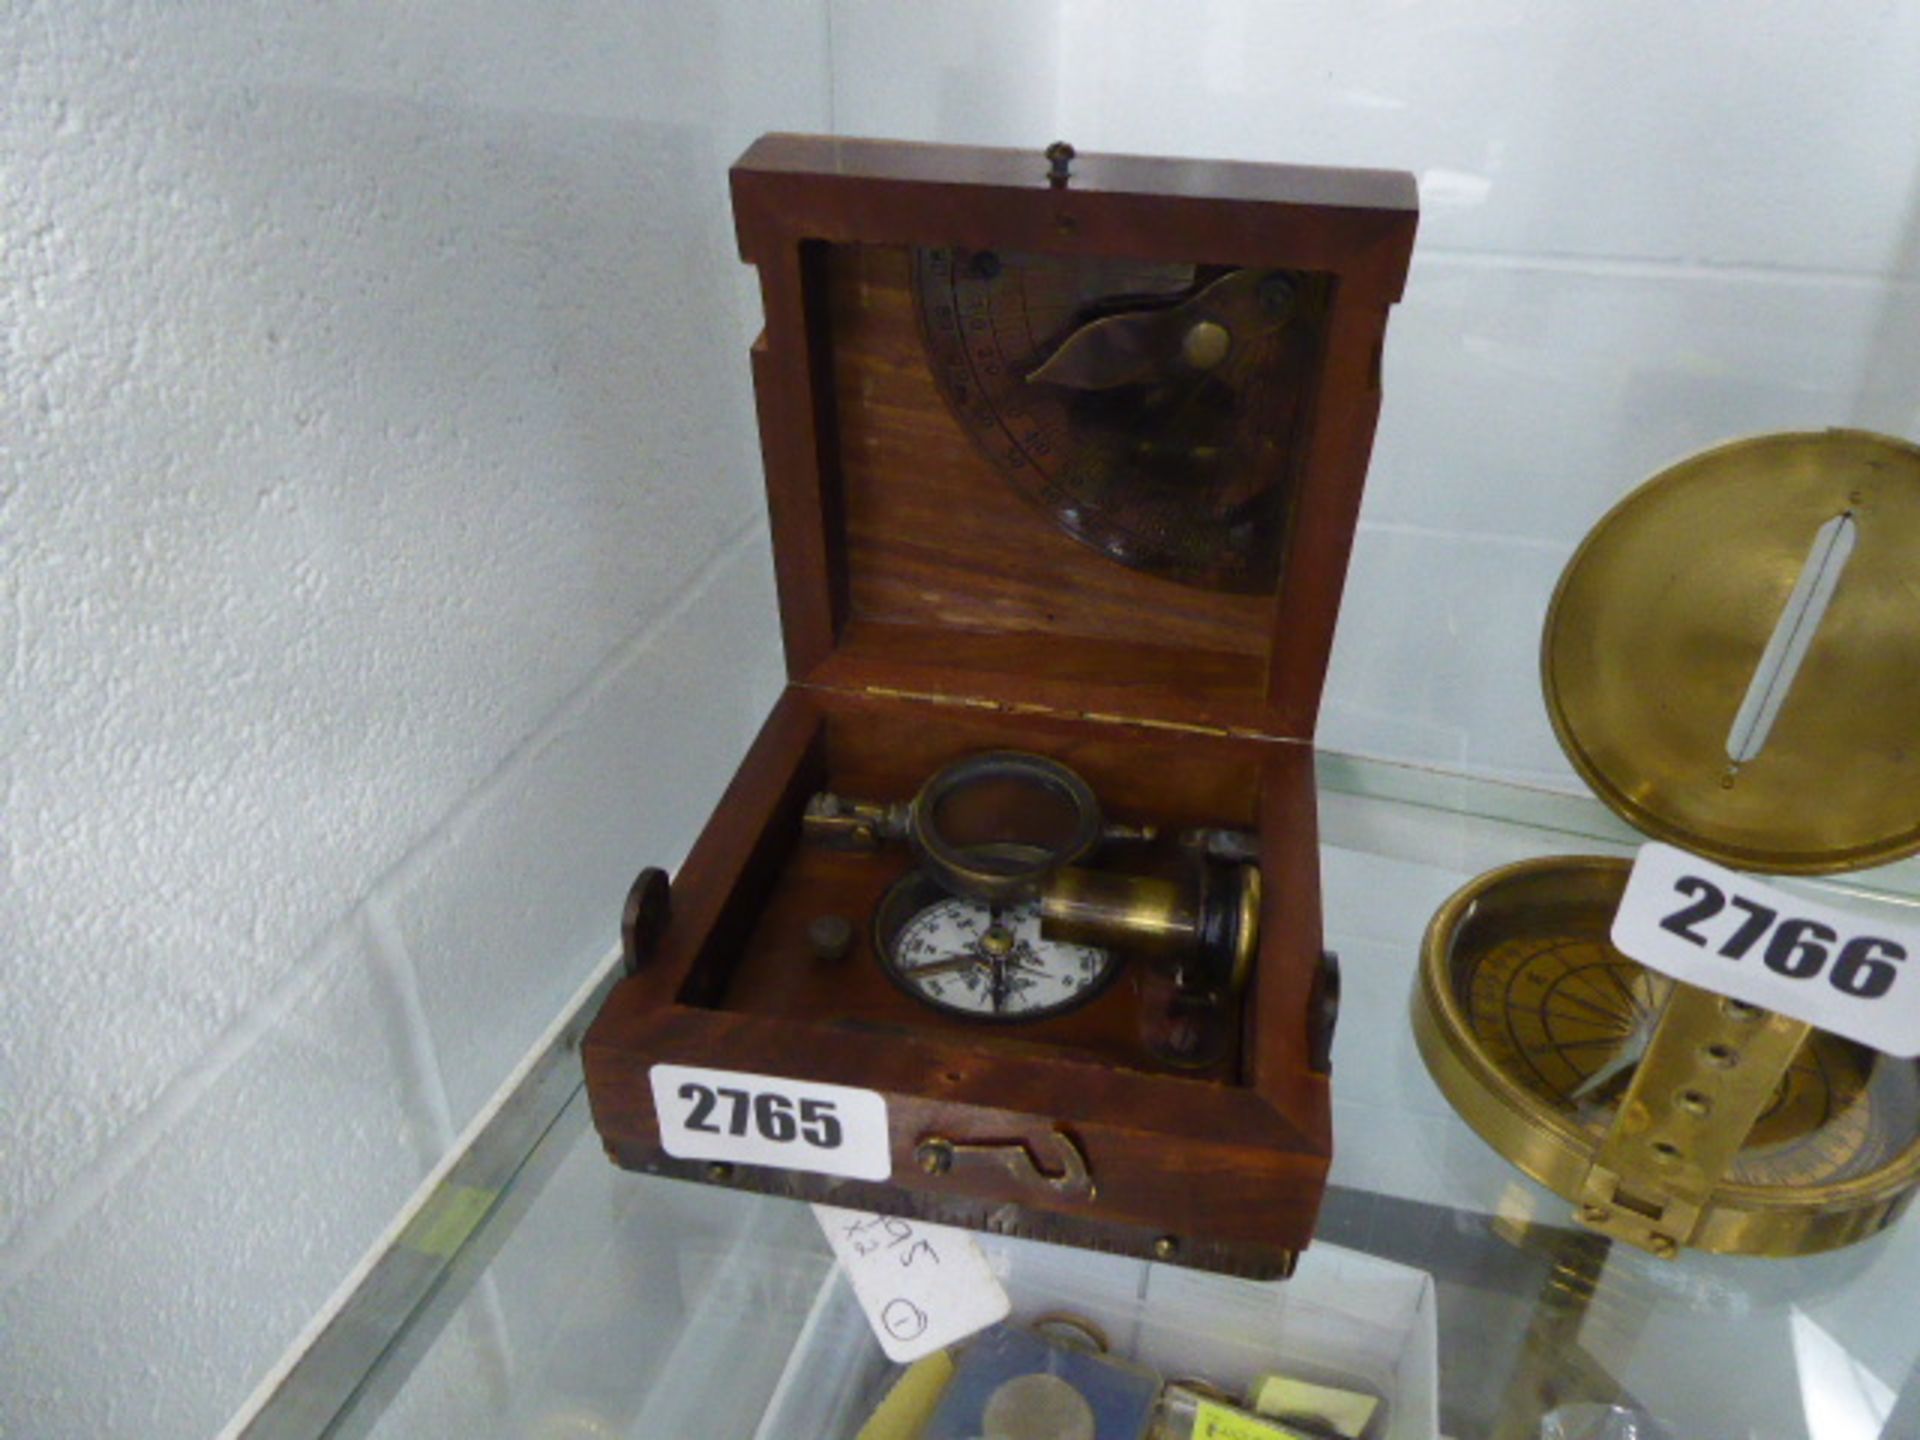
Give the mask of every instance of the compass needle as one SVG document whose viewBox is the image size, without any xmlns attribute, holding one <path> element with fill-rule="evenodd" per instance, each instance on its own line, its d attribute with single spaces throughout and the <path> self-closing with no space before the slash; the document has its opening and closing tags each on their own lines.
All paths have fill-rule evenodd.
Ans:
<svg viewBox="0 0 1920 1440">
<path fill-rule="evenodd" d="M 932 962 L 903 967 L 904 973 L 916 977 L 928 977 L 976 968 L 986 964 L 977 955 L 963 954 L 943 958 Z"/>
</svg>

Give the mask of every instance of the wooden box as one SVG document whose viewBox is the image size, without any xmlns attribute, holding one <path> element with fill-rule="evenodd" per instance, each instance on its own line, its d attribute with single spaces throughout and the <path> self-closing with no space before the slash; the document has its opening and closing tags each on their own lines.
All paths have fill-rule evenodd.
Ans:
<svg viewBox="0 0 1920 1440">
<path fill-rule="evenodd" d="M 1009 151 L 773 135 L 753 145 L 731 172 L 740 252 L 759 272 L 766 325 L 752 353 L 789 683 L 669 891 L 656 871 L 636 887 L 627 918 L 628 968 L 584 1042 L 592 1111 L 611 1158 L 629 1168 L 1261 1276 L 1285 1275 L 1311 1235 L 1332 1151 L 1327 1056 L 1337 988 L 1322 957 L 1312 739 L 1379 400 L 1383 330 L 1404 283 L 1417 216 L 1412 177 L 1396 173 Z M 1259 940 L 1250 978 L 1226 1011 L 1230 1043 L 1205 1067 L 1167 1065 L 1142 1046 L 1143 966 L 1066 1014 L 988 1026 L 924 1006 L 881 972 L 868 916 L 914 859 L 903 849 L 848 854 L 804 841 L 802 815 L 816 791 L 904 802 L 943 764 L 977 752 L 1012 749 L 1059 759 L 1088 781 L 1109 819 L 1161 828 L 1226 827 L 1257 836 Z M 649 1075 L 656 1065 L 708 1067 L 870 1091 L 883 1098 L 891 1171 L 884 1181 L 666 1153 Z M 827 914 L 854 920 L 852 952 L 826 960 L 808 942 L 809 922 Z M 928 1137 L 955 1142 L 970 1164 L 929 1165 Z M 1245 322 L 1252 285 L 1275 321 Z M 1198 328 L 1205 315 L 1224 318 L 1225 341 Z"/>
</svg>

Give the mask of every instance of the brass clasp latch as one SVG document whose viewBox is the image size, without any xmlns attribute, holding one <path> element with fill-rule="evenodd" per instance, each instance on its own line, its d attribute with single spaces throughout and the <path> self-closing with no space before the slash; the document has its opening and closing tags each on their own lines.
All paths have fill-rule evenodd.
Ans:
<svg viewBox="0 0 1920 1440">
<path fill-rule="evenodd" d="M 923 1172 L 935 1176 L 948 1174 L 959 1163 L 976 1161 L 998 1167 L 1020 1183 L 1041 1185 L 1064 1198 L 1093 1200 L 1097 1191 L 1086 1157 L 1076 1141 L 1065 1131 L 1057 1128 L 1051 1133 L 1058 1152 L 1058 1171 L 1045 1170 L 1026 1141 L 979 1142 L 957 1141 L 937 1134 L 923 1137 L 916 1145 L 915 1156 Z"/>
<path fill-rule="evenodd" d="M 1671 1260 L 1689 1241 L 1715 1189 L 1729 1169 L 1812 1028 L 1808 1025 L 1686 984 L 1676 983 L 1581 1187 L 1577 1219 L 1583 1226 Z M 1592 1077 L 1606 1084 L 1606 1071 Z"/>
</svg>

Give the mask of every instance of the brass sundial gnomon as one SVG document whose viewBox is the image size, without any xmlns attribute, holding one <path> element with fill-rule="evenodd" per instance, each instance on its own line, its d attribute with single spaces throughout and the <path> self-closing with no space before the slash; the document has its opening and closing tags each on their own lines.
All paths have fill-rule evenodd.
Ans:
<svg viewBox="0 0 1920 1440">
<path fill-rule="evenodd" d="M 1070 535 L 1120 563 L 1190 585 L 1245 594 L 1271 591 L 1276 583 L 1309 384 L 1319 357 L 1327 298 L 1325 278 L 1294 271 L 1166 264 L 935 247 L 914 252 L 912 287 L 931 368 L 953 414 L 991 466 Z"/>
</svg>

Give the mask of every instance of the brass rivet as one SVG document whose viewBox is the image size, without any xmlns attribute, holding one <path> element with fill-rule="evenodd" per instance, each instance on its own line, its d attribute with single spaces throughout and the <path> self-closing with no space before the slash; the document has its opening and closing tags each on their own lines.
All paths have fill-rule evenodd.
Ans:
<svg viewBox="0 0 1920 1440">
<path fill-rule="evenodd" d="M 1712 1100 L 1704 1093 L 1697 1090 L 1688 1090 L 1681 1093 L 1678 1099 L 1679 1107 L 1696 1117 L 1705 1117 L 1712 1110 Z"/>
<path fill-rule="evenodd" d="M 1231 335 L 1225 326 L 1210 320 L 1202 320 L 1192 326 L 1182 338 L 1182 359 L 1191 367 L 1200 370 L 1211 370 L 1220 364 L 1227 356 L 1231 347 Z"/>
<path fill-rule="evenodd" d="M 922 1171 L 929 1175 L 939 1175 L 947 1172 L 952 1162 L 952 1147 L 940 1140 L 929 1140 L 918 1145 L 915 1152 L 917 1162 Z"/>
<path fill-rule="evenodd" d="M 1702 1054 L 1708 1062 L 1720 1068 L 1732 1068 L 1739 1063 L 1739 1052 L 1732 1047 L 1717 1043 L 1705 1046 Z"/>
<path fill-rule="evenodd" d="M 1152 1252 L 1157 1259 L 1165 1261 L 1170 1259 L 1178 1253 L 1179 1241 L 1171 1235 L 1158 1237 L 1152 1244 Z"/>
<path fill-rule="evenodd" d="M 1277 316 L 1282 315 L 1292 306 L 1296 292 L 1296 286 L 1290 277 L 1277 273 L 1268 276 L 1260 282 L 1257 291 L 1260 300 L 1269 313 Z"/>
<path fill-rule="evenodd" d="M 1677 1146 L 1667 1141 L 1657 1141 L 1652 1144 L 1651 1148 L 1658 1160 L 1666 1164 L 1675 1164 L 1681 1159 L 1681 1152 Z"/>
<path fill-rule="evenodd" d="M 715 1162 L 708 1165 L 706 1172 L 707 1178 L 711 1181 L 720 1182 L 728 1180 L 733 1176 L 733 1166 L 723 1162 Z"/>
<path fill-rule="evenodd" d="M 1759 1007 L 1733 999 L 1728 998 L 1723 1000 L 1723 1011 L 1729 1018 L 1742 1021 L 1750 1021 L 1759 1017 L 1763 1013 Z"/>
</svg>

